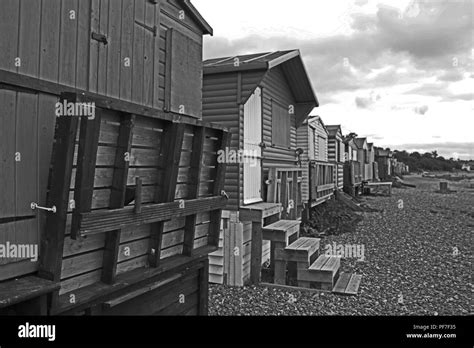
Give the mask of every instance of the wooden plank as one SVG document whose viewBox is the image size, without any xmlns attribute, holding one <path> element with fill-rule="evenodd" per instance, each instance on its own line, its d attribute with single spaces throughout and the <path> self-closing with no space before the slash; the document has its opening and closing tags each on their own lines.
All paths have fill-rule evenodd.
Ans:
<svg viewBox="0 0 474 348">
<path fill-rule="evenodd" d="M 107 95 L 108 65 L 108 61 L 109 45 L 99 44 L 98 60 L 97 83 L 97 93 L 103 95 Z M 109 40 L 109 0 L 100 0 L 100 14 L 99 33 L 106 36 Z"/>
<path fill-rule="evenodd" d="M 342 273 L 339 278 L 333 290 L 334 293 L 338 293 L 345 294 L 345 291 L 350 280 L 351 280 L 352 274 L 350 273 Z"/>
<path fill-rule="evenodd" d="M 79 0 L 77 6 L 76 12 L 77 32 L 77 60 L 75 70 L 76 68 L 76 88 L 80 89 L 89 90 L 89 77 L 91 74 L 89 68 L 90 60 L 90 56 L 91 40 L 91 33 L 92 7 L 91 9 L 92 0 L 84 1 Z M 94 70 L 92 74 L 97 74 L 97 70 Z"/>
<path fill-rule="evenodd" d="M 125 198 L 129 168 L 129 162 L 126 157 L 127 154 L 130 154 L 135 122 L 135 115 L 123 115 L 120 127 L 115 157 L 114 170 L 112 184 L 112 191 L 110 199 L 110 209 L 116 209 L 123 208 L 125 204 Z M 103 265 L 102 281 L 110 284 L 114 282 L 116 275 L 118 257 L 118 253 L 121 237 L 121 230 L 107 232 L 105 243 Z"/>
<path fill-rule="evenodd" d="M 107 46 L 108 50 L 107 55 L 107 84 L 106 95 L 112 97 L 119 98 L 120 92 L 120 76 L 121 66 L 123 63 L 121 59 L 121 41 L 122 9 L 122 0 L 113 0 L 109 2 L 108 35 L 108 42 Z"/>
<path fill-rule="evenodd" d="M 33 299 L 58 289 L 60 284 L 36 277 L 29 276 L 2 283 L 2 287 L 0 287 L 0 308 L 8 307 L 28 300 Z"/>
<path fill-rule="evenodd" d="M 320 255 L 317 260 L 310 266 L 310 270 L 321 270 L 324 265 L 329 261 L 330 257 L 325 255 Z"/>
<path fill-rule="evenodd" d="M 205 127 L 199 127 L 195 129 L 192 148 L 193 148 L 190 166 L 190 169 L 188 181 L 188 198 L 198 198 L 200 179 L 202 167 L 203 151 L 205 136 Z M 195 214 L 190 216 L 186 217 L 186 221 L 184 241 L 183 251 L 184 255 L 192 256 L 195 236 L 195 228 L 197 216 Z"/>
<path fill-rule="evenodd" d="M 154 70 L 153 87 L 153 108 L 162 108 L 160 100 L 160 75 L 165 72 L 160 71 L 160 42 L 159 37 L 160 39 L 161 23 L 161 8 L 162 2 L 155 3 L 155 13 L 154 24 L 157 30 L 156 36 L 154 40 L 154 46 L 153 61 L 154 65 L 153 72 Z"/>
<path fill-rule="evenodd" d="M 185 126 L 182 124 L 178 124 L 174 123 L 167 126 L 164 131 L 162 145 L 160 152 L 160 166 L 165 172 L 163 178 L 162 186 L 157 186 L 155 193 L 155 202 L 159 203 L 166 202 L 172 202 L 175 198 L 176 187 L 179 170 L 179 165 L 181 156 L 181 152 L 184 136 Z M 153 225 L 151 239 L 151 248 L 154 253 L 150 253 L 150 265 L 153 267 L 158 267 L 160 261 L 162 237 L 164 225 L 162 221 Z M 178 203 L 178 209 L 180 209 L 180 205 Z"/>
<path fill-rule="evenodd" d="M 143 104 L 144 92 L 143 94 L 144 82 L 144 51 L 145 29 L 135 23 L 134 25 L 133 54 L 132 77 L 132 101 L 139 104 Z M 135 7 L 134 11 L 135 15 L 134 20 L 144 24 L 145 20 L 145 3 L 142 1 L 135 1 Z"/>
<path fill-rule="evenodd" d="M 220 223 L 222 215 L 222 210 L 211 211 L 211 226 L 209 232 L 209 239 L 208 243 L 212 246 L 218 246 L 219 241 L 220 227 Z M 225 185 L 225 175 L 227 167 L 226 160 L 221 163 L 217 163 L 217 168 L 215 180 L 214 179 L 213 195 L 216 196 L 222 195 Z M 217 149 L 223 149 L 230 148 L 231 140 L 231 135 L 229 132 L 223 131 L 220 140 L 219 138 Z"/>
<path fill-rule="evenodd" d="M 154 59 L 155 61 L 154 53 L 155 39 L 154 33 L 147 29 L 146 28 L 144 39 L 144 84 L 143 91 L 144 97 L 143 104 L 151 107 L 153 106 L 154 86 Z M 146 25 L 151 28 L 153 28 L 155 24 L 155 13 L 156 5 L 146 0 L 145 5 L 145 19 L 142 23 Z"/>
<path fill-rule="evenodd" d="M 132 101 L 132 68 L 135 63 L 133 51 L 134 45 L 133 46 L 134 30 L 134 0 L 122 0 L 122 15 L 121 38 L 120 61 L 120 86 L 119 95 L 121 100 Z"/>
<path fill-rule="evenodd" d="M 60 40 L 59 63 L 59 83 L 68 86 L 75 87 L 76 79 L 77 46 L 77 26 L 78 22 L 77 17 L 77 13 L 78 7 L 77 0 L 63 0 L 61 3 L 61 21 Z M 73 16 L 71 16 L 71 11 L 75 11 Z"/>
<path fill-rule="evenodd" d="M 172 48 L 173 32 L 173 28 L 168 28 L 166 32 L 166 43 L 165 74 L 165 104 L 164 109 L 167 111 L 171 111 L 171 100 L 172 90 L 171 92 L 172 83 L 171 78 L 172 80 Z"/>
<path fill-rule="evenodd" d="M 208 316 L 208 309 L 209 287 L 209 259 L 206 258 L 202 265 L 203 266 L 199 271 L 199 302 L 198 300 L 199 312 L 198 310 L 200 316 Z"/>
<path fill-rule="evenodd" d="M 15 138 L 16 122 L 16 93 L 12 91 L 0 90 L 0 121 L 2 125 L 0 128 L 0 171 L 2 174 L 2 180 L 0 180 L 0 190 L 2 193 L 0 196 L 0 218 L 11 218 L 15 217 L 16 196 L 15 191 L 17 186 L 11 183 L 15 182 L 15 164 L 16 142 Z M 3 242 L 7 241 L 7 235 L 0 235 L 0 241 Z"/>
<path fill-rule="evenodd" d="M 80 128 L 80 135 L 78 150 L 77 168 L 74 193 L 75 208 L 73 212 L 71 231 L 71 238 L 75 239 L 80 237 L 79 231 L 80 221 L 80 214 L 91 211 L 92 205 L 92 198 L 94 191 L 94 185 L 96 161 L 101 122 L 101 114 L 100 109 L 96 109 L 94 119 L 90 119 L 86 117 L 81 117 Z M 64 99 L 70 102 L 77 103 L 81 103 L 81 99 L 71 95 L 64 95 Z"/>
<path fill-rule="evenodd" d="M 94 102 L 97 108 L 139 115 L 145 118 L 151 118 L 191 125 L 203 126 L 216 131 L 222 130 L 226 130 L 226 127 L 213 123 L 203 122 L 193 117 L 157 109 L 153 109 L 145 106 L 124 101 L 115 98 L 105 97 L 103 95 L 91 93 L 87 91 L 79 90 L 56 83 L 35 78 L 14 73 L 0 69 L 0 83 L 7 86 L 18 87 L 35 93 L 40 92 L 47 94 L 58 96 L 64 93 L 80 94 L 84 102 Z"/>
<path fill-rule="evenodd" d="M 88 90 L 94 93 L 98 93 L 98 86 L 99 64 L 99 47 L 101 43 L 88 37 L 89 49 L 89 70 L 87 74 L 89 78 L 88 85 Z M 90 33 L 100 33 L 100 0 L 90 0 Z"/>
<path fill-rule="evenodd" d="M 20 2 L 16 0 L 2 0 L 2 10 L 0 13 L 0 20 L 2 31 L 2 35 L 0 35 L 0 68 L 11 71 L 17 72 L 17 67 L 15 64 L 15 59 L 18 58 L 18 42 L 19 40 L 18 35 Z"/>
<path fill-rule="evenodd" d="M 19 37 L 19 52 L 18 54 L 21 60 L 21 65 L 18 70 L 19 73 L 32 76 L 37 77 L 39 72 L 39 57 L 40 27 L 41 2 L 35 2 L 29 3 L 22 1 L 24 2 L 20 2 L 20 14 Z"/>
<path fill-rule="evenodd" d="M 359 275 L 353 274 L 346 288 L 346 289 L 345 293 L 348 295 L 357 295 L 360 284 L 362 277 L 363 276 Z"/>
<path fill-rule="evenodd" d="M 75 142 L 78 125 L 78 117 L 58 117 L 57 124 L 54 147 L 53 151 L 54 155 L 51 173 L 51 182 L 54 183 L 49 192 L 47 202 L 47 206 L 56 206 L 57 212 L 54 214 L 48 214 L 47 217 L 44 235 L 41 241 L 41 254 L 39 271 L 38 273 L 40 277 L 59 282 L 61 274 L 61 264 L 67 214 L 70 182 L 71 176 L 73 156 L 75 148 Z"/>
<path fill-rule="evenodd" d="M 106 300 L 124 295 L 127 293 L 138 289 L 153 281 L 166 278 L 185 269 L 193 270 L 199 268 L 199 264 L 196 262 L 201 257 L 206 257 L 208 253 L 216 249 L 209 247 L 204 247 L 196 255 L 193 259 L 179 255 L 166 260 L 157 268 L 145 268 L 137 269 L 118 275 L 115 285 L 110 285 L 99 282 L 73 292 L 76 296 L 76 303 L 70 303 L 68 294 L 64 294 L 60 299 L 60 306 L 53 309 L 52 315 L 60 313 L 65 314 L 72 310 L 77 311 L 90 306 L 96 303 L 102 303 Z"/>
</svg>

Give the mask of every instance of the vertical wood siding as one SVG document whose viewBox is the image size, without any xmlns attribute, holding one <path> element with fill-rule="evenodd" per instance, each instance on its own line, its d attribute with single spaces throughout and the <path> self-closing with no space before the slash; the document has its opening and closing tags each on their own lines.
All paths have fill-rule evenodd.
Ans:
<svg viewBox="0 0 474 348">
<path fill-rule="evenodd" d="M 191 40 L 200 54 L 202 46 L 202 30 L 188 14 L 181 20 L 178 15 L 182 9 L 176 0 L 159 1 L 157 5 L 145 0 L 45 0 L 41 1 L 15 0 L 2 0 L 0 7 L 0 69 L 14 72 L 120 99 L 152 107 L 163 108 L 165 96 L 166 42 L 166 30 L 172 28 Z M 37 243 L 44 215 L 30 210 L 31 201 L 45 207 L 47 184 L 55 123 L 54 105 L 59 99 L 53 96 L 0 90 L 0 218 L 33 217 L 30 223 L 22 222 L 0 225 L 0 242 Z M 13 262 L 11 266 L 0 268 L 0 280 L 32 272 L 36 269 L 36 264 L 29 262 Z M 200 106 L 200 80 L 193 84 L 179 85 L 180 93 L 193 96 L 194 100 L 182 102 Z M 97 190 L 96 194 L 98 207 L 108 200 L 107 190 Z M 108 42 L 107 46 L 91 39 L 91 32 L 106 35 Z M 193 66 L 201 74 L 201 54 L 192 56 L 196 61 Z M 151 31 L 135 23 L 138 22 L 159 29 L 155 37 Z M 200 116 L 200 107 L 185 108 L 196 117 Z M 104 146 L 100 155 L 105 161 L 111 155 Z M 95 278 L 89 273 L 83 276 L 85 284 Z M 21 152 L 21 162 L 15 162 L 15 152 Z M 107 124 L 113 135 L 117 127 L 112 123 Z M 126 265 L 118 269 L 122 271 L 134 266 Z M 130 67 L 125 65 L 125 58 L 130 58 Z M 21 59 L 21 65 L 15 66 L 16 58 Z M 99 246 L 95 248 L 94 253 L 102 253 Z M 182 53 L 178 43 L 174 50 Z M 98 258 L 91 257 L 90 262 L 98 262 Z M 83 281 L 75 279 L 75 286 Z M 136 266 L 142 261 L 137 260 L 133 261 Z M 97 274 L 97 270 L 92 265 L 91 270 Z"/>
</svg>

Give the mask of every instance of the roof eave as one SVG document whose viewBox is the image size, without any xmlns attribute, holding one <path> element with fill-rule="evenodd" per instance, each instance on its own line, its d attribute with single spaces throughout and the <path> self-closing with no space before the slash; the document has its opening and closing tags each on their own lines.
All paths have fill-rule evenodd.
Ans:
<svg viewBox="0 0 474 348">
<path fill-rule="evenodd" d="M 180 0 L 180 1 L 183 5 L 190 13 L 193 19 L 200 25 L 203 30 L 203 33 L 206 34 L 213 36 L 213 29 L 210 25 L 203 17 L 200 13 L 189 0 Z"/>
</svg>

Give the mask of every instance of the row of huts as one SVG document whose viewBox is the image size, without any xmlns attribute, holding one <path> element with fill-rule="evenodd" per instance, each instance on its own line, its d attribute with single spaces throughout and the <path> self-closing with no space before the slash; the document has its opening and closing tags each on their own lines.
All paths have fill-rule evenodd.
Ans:
<svg viewBox="0 0 474 348">
<path fill-rule="evenodd" d="M 338 190 L 354 194 L 360 191 L 364 183 L 388 180 L 392 174 L 393 160 L 391 152 L 377 148 L 365 138 L 359 138 L 353 133 L 345 137 L 341 126 L 326 124 L 321 116 L 312 116 L 312 112 L 319 104 L 299 50 L 291 50 L 220 57 L 204 61 L 203 88 L 203 120 L 228 127 L 233 135 L 229 151 L 242 152 L 242 161 L 228 164 L 225 180 L 225 189 L 230 198 L 222 225 L 221 249 L 210 255 L 210 280 L 215 283 L 241 285 L 252 279 L 252 262 L 260 246 L 255 247 L 255 222 L 264 227 L 273 210 L 278 212 L 278 219 L 301 221 L 309 214 L 309 210 L 333 197 Z M 254 273 L 258 273 L 262 264 L 269 261 L 273 264 L 270 239 L 262 243 L 262 257 L 253 265 Z M 258 217 L 257 221 L 245 220 L 248 214 Z M 243 250 L 237 256 L 233 255 L 235 250 Z"/>
<path fill-rule="evenodd" d="M 3 0 L 0 6 L 0 116 L 0 248 L 23 247 L 38 253 L 0 256 L 0 314 L 73 314 L 78 315 L 153 314 L 207 314 L 208 281 L 237 285 L 249 281 L 260 282 L 262 264 L 270 261 L 281 275 L 282 263 L 277 254 L 297 237 L 303 213 L 331 198 L 337 190 L 351 189 L 363 182 L 388 178 L 392 172 L 392 154 L 377 149 L 365 139 L 344 137 L 341 126 L 325 124 L 321 117 L 310 115 L 319 104 L 299 50 L 240 55 L 202 60 L 203 35 L 212 35 L 213 30 L 189 0 L 106 0 L 26 2 Z M 57 104 L 94 105 L 95 115 L 58 115 Z"/>
</svg>

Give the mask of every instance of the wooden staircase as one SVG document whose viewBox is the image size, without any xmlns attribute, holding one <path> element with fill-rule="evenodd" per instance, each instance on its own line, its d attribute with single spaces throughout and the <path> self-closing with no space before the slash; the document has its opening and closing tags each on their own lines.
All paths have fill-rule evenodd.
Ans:
<svg viewBox="0 0 474 348">
<path fill-rule="evenodd" d="M 299 237 L 299 233 L 301 221 L 295 220 L 280 220 L 281 214 L 281 205 L 273 203 L 260 203 L 240 208 L 240 221 L 252 221 L 252 260 L 251 279 L 254 284 L 260 283 L 261 271 L 261 260 L 262 240 L 269 240 L 271 244 L 271 264 L 274 270 L 274 283 L 278 285 L 286 285 L 287 270 L 289 265 L 296 266 L 297 287 L 318 289 L 324 291 L 331 291 L 338 294 L 349 295 L 356 295 L 361 281 L 361 276 L 340 272 L 341 257 L 320 254 L 320 238 Z"/>
<path fill-rule="evenodd" d="M 356 295 L 361 281 L 361 276 L 347 273 L 340 274 L 341 258 L 336 256 L 328 256 L 320 253 L 320 239 L 303 237 L 298 239 L 286 247 L 275 252 L 275 283 L 283 285 L 285 284 L 287 264 L 291 262 L 296 263 L 298 287 L 307 288 L 313 288 L 325 291 L 331 291 L 338 294 L 351 295 Z"/>
</svg>

